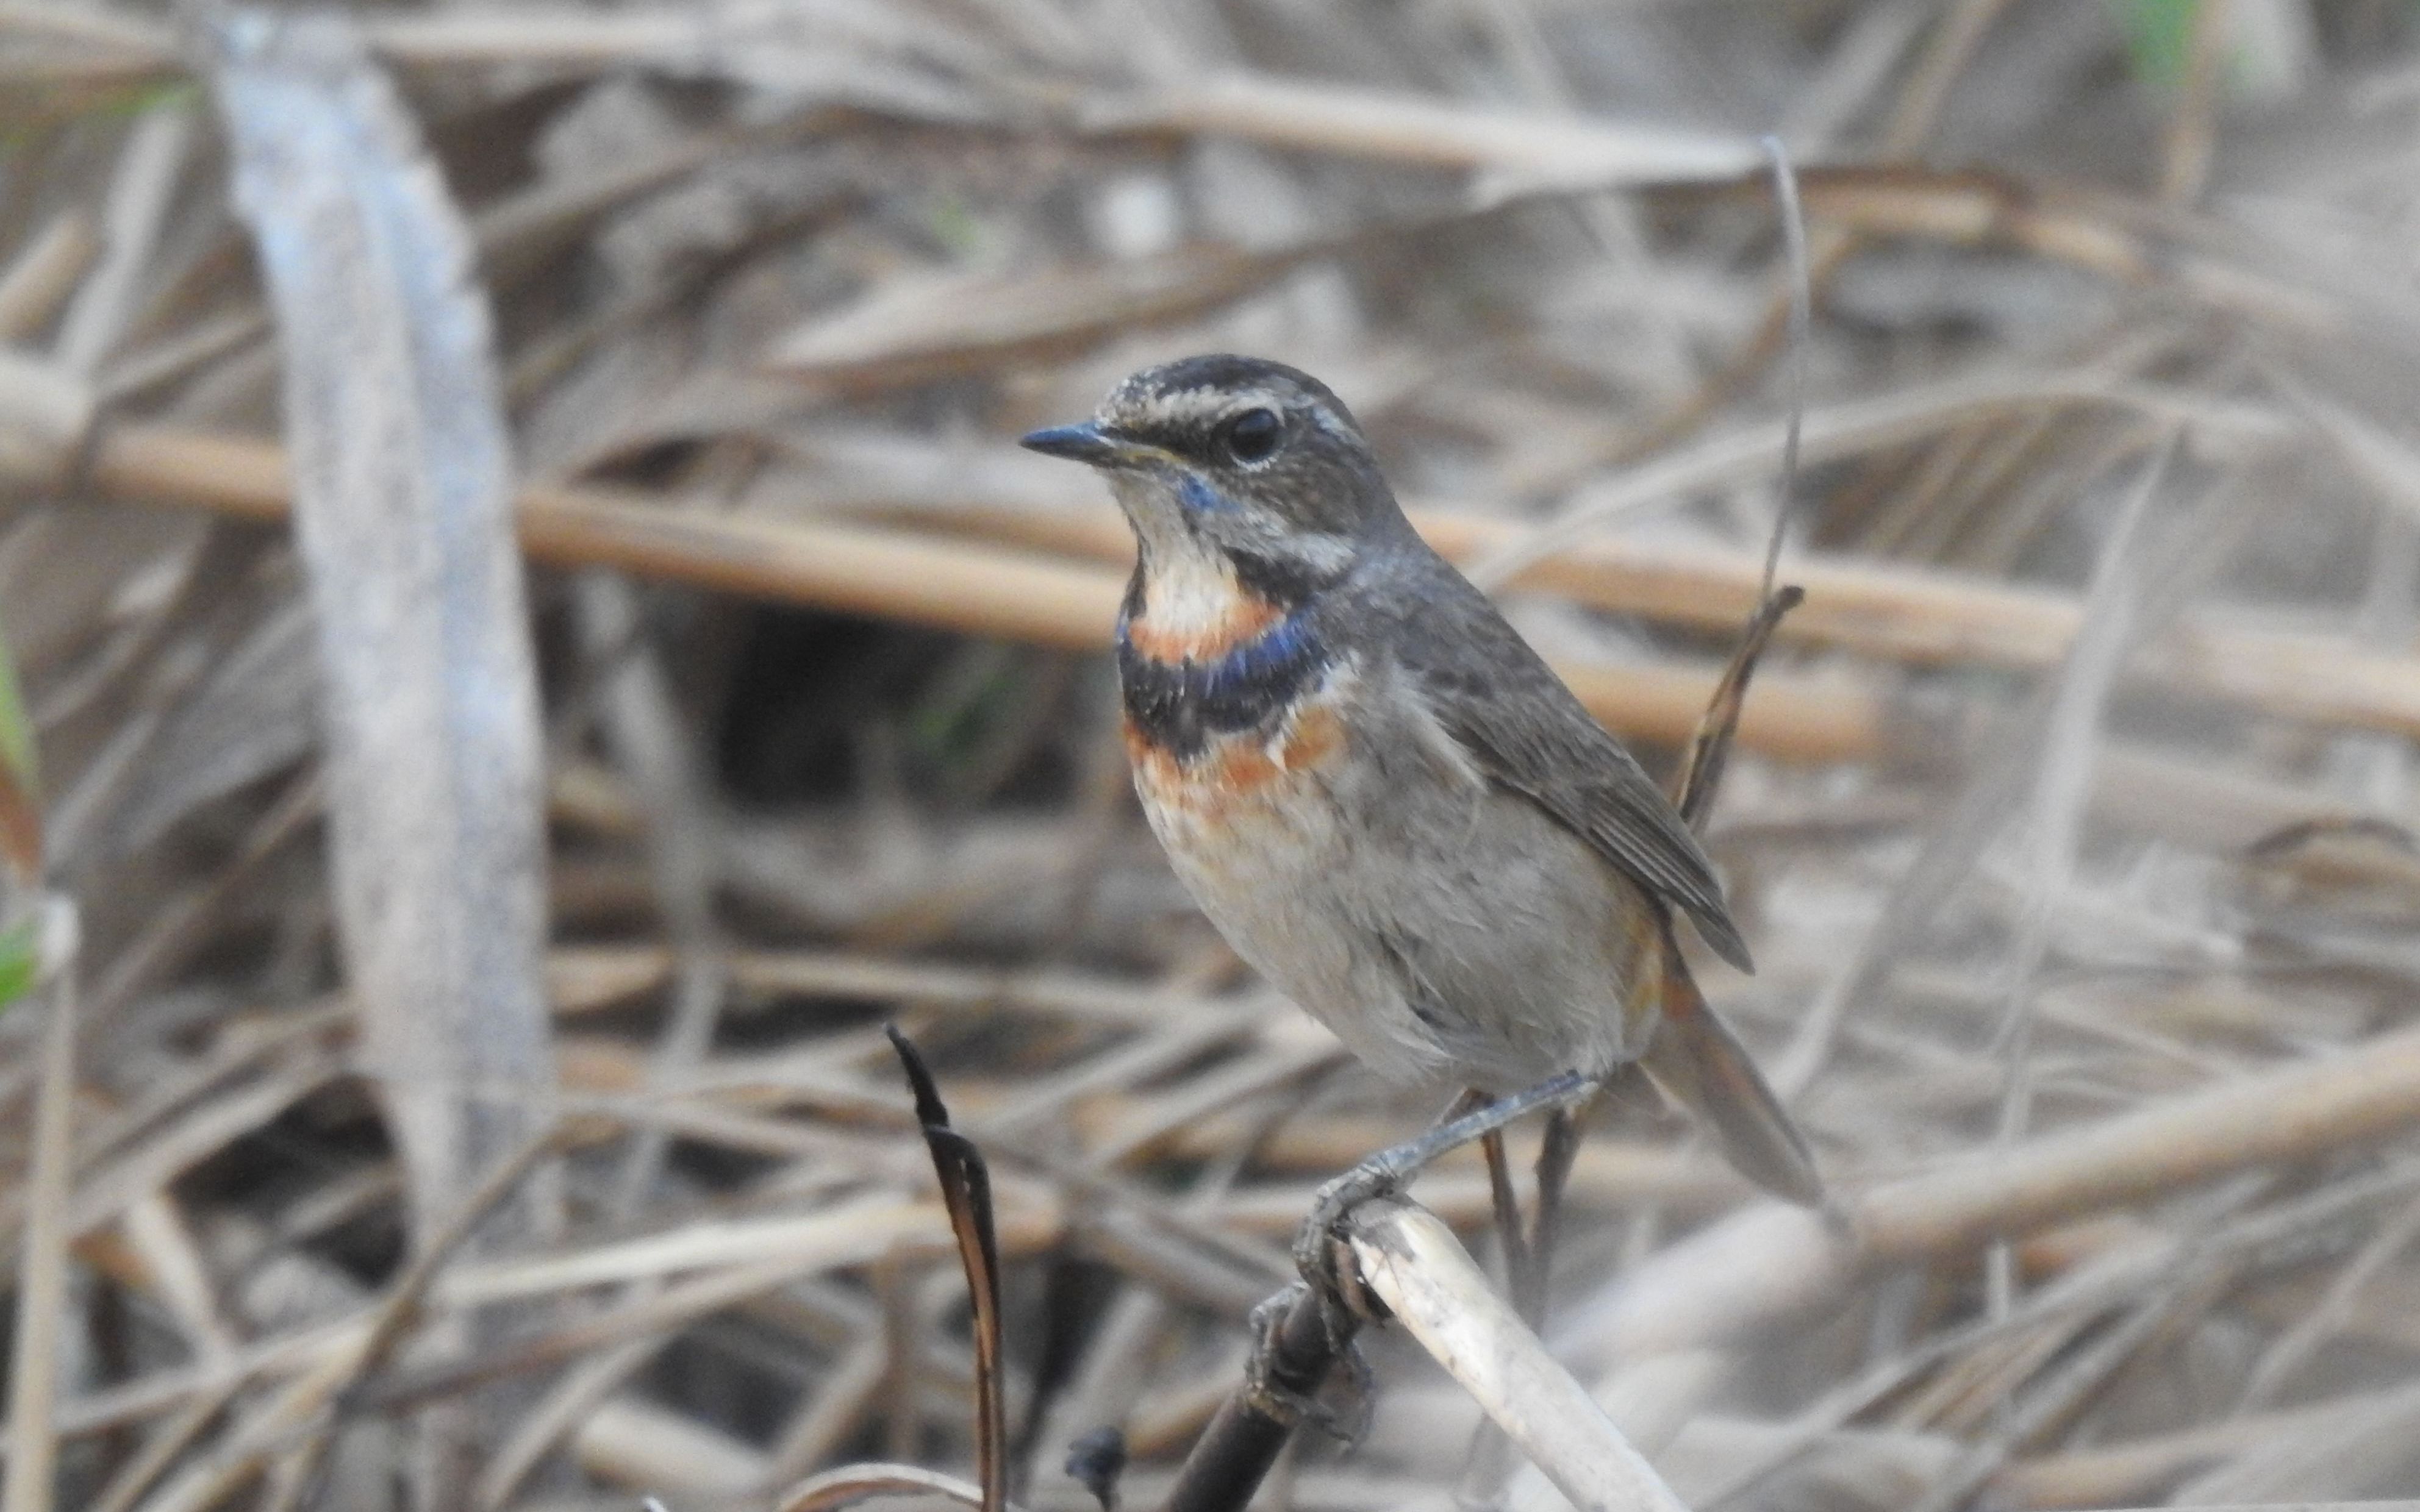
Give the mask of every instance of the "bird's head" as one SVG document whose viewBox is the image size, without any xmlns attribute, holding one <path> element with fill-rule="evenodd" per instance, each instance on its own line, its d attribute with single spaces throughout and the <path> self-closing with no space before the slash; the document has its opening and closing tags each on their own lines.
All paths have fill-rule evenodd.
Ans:
<svg viewBox="0 0 2420 1512">
<path fill-rule="evenodd" d="M 1190 358 L 1140 371 L 1118 385 L 1090 421 L 1029 433 L 1020 444 L 1043 454 L 1080 461 L 1102 470 L 1139 538 L 1146 568 L 1208 548 L 1238 563 L 1314 585 L 1342 576 L 1363 547 L 1406 527 L 1366 440 L 1344 404 L 1318 379 L 1277 363 L 1226 354 Z"/>
</svg>

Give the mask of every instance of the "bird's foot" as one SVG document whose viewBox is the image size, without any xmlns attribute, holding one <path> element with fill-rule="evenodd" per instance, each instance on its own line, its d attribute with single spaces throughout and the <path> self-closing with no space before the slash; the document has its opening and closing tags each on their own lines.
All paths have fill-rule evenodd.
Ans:
<svg viewBox="0 0 2420 1512">
<path fill-rule="evenodd" d="M 1593 1090 L 1593 1079 L 1571 1071 L 1439 1124 L 1416 1138 L 1378 1152 L 1320 1188 L 1292 1247 L 1295 1265 L 1322 1305 L 1332 1339 L 1347 1340 L 1362 1319 L 1380 1320 L 1384 1308 L 1362 1291 L 1343 1248 L 1354 1211 L 1371 1200 L 1397 1196 L 1425 1166 L 1447 1152 L 1472 1142 L 1541 1107 L 1563 1105 Z"/>
</svg>

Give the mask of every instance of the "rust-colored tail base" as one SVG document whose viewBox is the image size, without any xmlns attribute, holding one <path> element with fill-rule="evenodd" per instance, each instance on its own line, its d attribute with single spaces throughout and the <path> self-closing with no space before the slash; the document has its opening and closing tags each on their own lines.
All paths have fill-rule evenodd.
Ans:
<svg viewBox="0 0 2420 1512">
<path fill-rule="evenodd" d="M 1820 1207 L 1824 1192 L 1807 1143 L 1744 1048 L 1703 998 L 1672 940 L 1668 920 L 1661 949 L 1662 985 L 1660 1019 L 1637 1064 L 1667 1097 L 1685 1109 L 1711 1133 L 1729 1163 L 1766 1191 L 1800 1206 Z"/>
</svg>

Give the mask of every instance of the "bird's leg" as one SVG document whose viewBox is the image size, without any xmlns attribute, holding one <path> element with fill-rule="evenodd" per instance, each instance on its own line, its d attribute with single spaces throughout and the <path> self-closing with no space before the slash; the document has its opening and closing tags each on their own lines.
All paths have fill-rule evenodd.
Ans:
<svg viewBox="0 0 2420 1512">
<path fill-rule="evenodd" d="M 1296 1267 L 1316 1294 L 1332 1309 L 1354 1310 L 1341 1285 L 1338 1246 L 1344 1239 L 1344 1224 L 1360 1204 L 1380 1196 L 1395 1195 L 1429 1164 L 1445 1153 L 1495 1132 L 1533 1110 L 1565 1103 L 1590 1091 L 1595 1084 L 1582 1072 L 1569 1072 L 1437 1125 L 1417 1138 L 1383 1150 L 1321 1187 L 1292 1250 Z"/>
<path fill-rule="evenodd" d="M 1526 1288 L 1517 1287 L 1512 1298 L 1516 1310 L 1534 1332 L 1543 1334 L 1547 1311 L 1551 1258 L 1559 1237 L 1563 1197 L 1581 1141 L 1583 1108 L 1562 1103 L 1549 1110 L 1535 1169 L 1538 1189 L 1537 1207 L 1527 1248 L 1528 1267 Z"/>
<path fill-rule="evenodd" d="M 1481 1134 L 1481 1141 L 1488 1170 L 1494 1220 L 1504 1259 L 1508 1294 L 1519 1296 L 1528 1263 L 1529 1244 L 1519 1212 L 1517 1191 L 1512 1180 L 1504 1131 L 1499 1128 Z M 1476 1088 L 1466 1088 L 1438 1121 L 1446 1123 L 1483 1106 L 1488 1101 L 1486 1094 Z"/>
<path fill-rule="evenodd" d="M 1527 1233 L 1519 1218 L 1517 1192 L 1512 1182 L 1503 1130 L 1497 1128 L 1480 1136 L 1489 1174 L 1494 1220 L 1505 1260 L 1508 1288 L 1517 1286 L 1528 1250 Z M 1466 1088 L 1437 1119 L 1437 1124 L 1450 1123 L 1489 1104 L 1489 1095 L 1477 1088 Z"/>
<path fill-rule="evenodd" d="M 1517 1191 L 1514 1185 L 1504 1131 L 1499 1128 L 1481 1136 L 1481 1142 L 1488 1171 L 1494 1219 L 1504 1258 L 1508 1294 L 1517 1300 L 1528 1286 L 1532 1250 L 1520 1215 Z"/>
</svg>

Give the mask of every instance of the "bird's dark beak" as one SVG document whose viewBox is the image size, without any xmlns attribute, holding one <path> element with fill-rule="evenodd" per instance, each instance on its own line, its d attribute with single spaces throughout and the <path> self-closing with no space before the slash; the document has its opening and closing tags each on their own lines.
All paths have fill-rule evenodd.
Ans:
<svg viewBox="0 0 2420 1512">
<path fill-rule="evenodd" d="M 1017 444 L 1040 454 L 1097 466 L 1112 466 L 1129 456 L 1131 449 L 1090 422 L 1036 430 L 1022 437 Z"/>
</svg>

